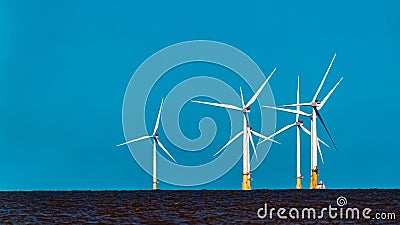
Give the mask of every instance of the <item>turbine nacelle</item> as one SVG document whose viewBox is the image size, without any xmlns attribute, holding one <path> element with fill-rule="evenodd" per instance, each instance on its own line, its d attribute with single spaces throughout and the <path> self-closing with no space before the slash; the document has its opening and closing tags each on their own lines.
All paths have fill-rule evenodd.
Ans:
<svg viewBox="0 0 400 225">
<path fill-rule="evenodd" d="M 153 138 L 157 139 L 159 135 L 156 133 L 153 135 Z"/>
<path fill-rule="evenodd" d="M 316 100 L 310 103 L 311 107 L 322 107 L 322 103 L 316 99 Z"/>
<path fill-rule="evenodd" d="M 250 106 L 248 106 L 244 108 L 243 107 L 242 112 L 246 113 L 250 112 Z"/>
<path fill-rule="evenodd" d="M 299 126 L 300 126 L 305 122 L 302 120 L 298 120 L 297 122 L 296 120 L 296 125 Z"/>
</svg>

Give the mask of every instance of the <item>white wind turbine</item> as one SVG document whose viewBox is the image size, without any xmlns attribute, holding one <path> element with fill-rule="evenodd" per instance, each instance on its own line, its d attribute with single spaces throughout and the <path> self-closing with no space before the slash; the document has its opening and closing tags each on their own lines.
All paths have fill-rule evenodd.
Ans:
<svg viewBox="0 0 400 225">
<path fill-rule="evenodd" d="M 337 149 L 336 145 L 329 131 L 328 130 L 326 125 L 319 111 L 325 104 L 331 95 L 340 83 L 344 77 L 341 78 L 331 90 L 320 103 L 317 98 L 322 87 L 330 70 L 334 60 L 335 60 L 336 54 L 334 54 L 329 66 L 320 84 L 311 102 L 307 103 L 294 104 L 288 105 L 283 105 L 283 107 L 288 107 L 295 106 L 298 108 L 295 110 L 287 109 L 283 108 L 266 106 L 268 108 L 276 109 L 277 110 L 284 111 L 296 114 L 297 113 L 302 115 L 307 114 L 299 110 L 298 106 L 309 106 L 312 108 L 311 119 L 311 177 L 310 188 L 314 189 L 318 188 L 318 177 L 317 156 L 318 143 L 317 132 L 317 117 L 321 122 L 324 127 L 336 150 Z"/>
<path fill-rule="evenodd" d="M 236 139 L 243 135 L 243 173 L 242 190 L 251 190 L 250 181 L 250 155 L 248 142 L 249 138 L 253 147 L 256 158 L 257 156 L 255 147 L 251 133 L 252 134 L 258 137 L 272 141 L 277 143 L 279 142 L 274 141 L 263 135 L 252 130 L 250 126 L 248 118 L 248 114 L 250 111 L 250 107 L 255 101 L 274 73 L 276 69 L 275 68 L 264 82 L 255 93 L 253 97 L 249 100 L 247 104 L 244 104 L 243 95 L 240 87 L 242 106 L 241 108 L 233 105 L 216 103 L 198 101 L 192 100 L 192 102 L 224 108 L 239 111 L 243 113 L 243 130 L 237 134 L 220 150 L 214 155 L 216 155 L 224 149 Z"/>
<path fill-rule="evenodd" d="M 297 142 L 296 155 L 296 189 L 302 189 L 301 180 L 303 177 L 301 174 L 301 168 L 300 170 L 301 165 L 300 136 L 300 130 L 311 136 L 311 132 L 303 125 L 303 120 L 300 120 L 299 117 L 300 114 L 304 116 L 311 117 L 311 114 L 301 113 L 300 108 L 301 107 L 297 105 L 296 108 L 297 113 L 295 111 L 296 118 L 295 122 L 284 127 L 269 137 L 271 139 L 277 135 L 293 127 L 296 127 L 296 138 Z M 298 75 L 297 94 L 297 103 L 298 105 L 299 104 L 300 92 L 300 79 Z M 322 154 L 320 147 L 318 142 L 318 149 L 322 162 L 323 164 L 324 162 Z M 327 144 L 318 138 L 318 141 L 325 145 L 325 146 L 329 147 Z M 265 142 L 265 138 L 264 140 L 259 143 Z"/>
<path fill-rule="evenodd" d="M 158 128 L 162 110 L 163 100 L 162 100 L 158 114 L 156 122 L 153 133 L 150 137 L 149 135 L 140 137 L 126 142 L 121 144 L 116 145 L 120 146 L 128 144 L 142 140 L 147 139 L 153 139 L 153 190 L 157 190 L 157 181 L 156 174 L 157 170 L 156 157 L 156 145 L 157 145 L 175 162 L 176 162 L 174 158 L 172 156 L 158 139 L 158 134 L 156 133 Z"/>
</svg>

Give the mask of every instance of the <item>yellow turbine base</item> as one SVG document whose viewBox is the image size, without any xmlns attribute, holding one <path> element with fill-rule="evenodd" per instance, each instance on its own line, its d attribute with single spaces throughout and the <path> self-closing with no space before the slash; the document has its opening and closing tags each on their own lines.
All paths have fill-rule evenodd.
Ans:
<svg viewBox="0 0 400 225">
<path fill-rule="evenodd" d="M 243 174 L 242 189 L 243 190 L 251 190 L 249 175 L 250 174 Z"/>
<path fill-rule="evenodd" d="M 302 177 L 297 177 L 296 180 L 296 189 L 302 189 L 302 186 L 301 181 Z"/>
<path fill-rule="evenodd" d="M 317 188 L 318 180 L 318 172 L 317 170 L 313 170 L 312 172 L 310 185 L 310 189 L 315 189 Z"/>
<path fill-rule="evenodd" d="M 153 190 L 157 190 L 157 182 L 153 182 Z"/>
</svg>

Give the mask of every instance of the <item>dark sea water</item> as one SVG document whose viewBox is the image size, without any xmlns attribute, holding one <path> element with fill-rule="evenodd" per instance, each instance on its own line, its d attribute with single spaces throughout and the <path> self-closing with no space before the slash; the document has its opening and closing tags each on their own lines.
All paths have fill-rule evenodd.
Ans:
<svg viewBox="0 0 400 225">
<path fill-rule="evenodd" d="M 365 224 L 400 224 L 400 190 L 368 189 L 370 190 L 264 190 L 242 191 L 215 191 L 209 190 L 185 191 L 69 191 L 7 192 L 0 192 L 0 224 L 94 224 L 98 223 L 107 224 L 263 224 L 267 223 L 272 224 Z M 356 208 L 361 212 L 366 208 L 371 208 L 370 219 L 365 219 L 361 214 L 359 219 L 344 218 L 339 219 L 341 207 L 344 213 L 347 208 Z M 307 211 L 305 211 L 306 218 L 301 218 L 302 209 L 313 207 L 316 211 L 316 217 L 321 216 L 321 209 L 330 207 L 336 207 L 337 218 L 330 218 L 329 212 L 322 213 L 323 218 L 309 219 Z M 258 209 L 265 207 L 267 202 L 267 211 L 275 207 L 271 219 L 269 213 L 265 219 L 260 219 L 257 214 Z M 337 200 L 341 195 L 347 199 L 347 205 L 339 207 Z M 396 219 L 376 219 L 377 214 L 389 217 L 389 213 L 396 216 Z M 281 212 L 281 216 L 287 215 L 288 219 L 280 219 L 276 213 L 279 208 L 285 208 L 285 212 Z M 292 210 L 293 220 L 289 215 L 289 210 Z M 260 215 L 264 215 L 264 209 L 260 211 Z M 300 215 L 296 219 L 296 209 Z"/>
</svg>

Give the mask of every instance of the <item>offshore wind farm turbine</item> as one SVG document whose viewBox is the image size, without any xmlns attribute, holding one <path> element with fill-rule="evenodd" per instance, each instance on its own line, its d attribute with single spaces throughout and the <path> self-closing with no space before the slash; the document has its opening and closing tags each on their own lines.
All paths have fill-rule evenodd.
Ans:
<svg viewBox="0 0 400 225">
<path fill-rule="evenodd" d="M 149 139 L 153 139 L 153 190 L 157 190 L 157 179 L 156 174 L 157 170 L 156 155 L 156 146 L 158 145 L 175 163 L 176 161 L 175 160 L 160 141 L 159 142 L 157 131 L 159 124 L 163 103 L 163 99 L 162 101 L 159 110 L 157 118 L 154 129 L 152 135 L 143 136 L 126 142 L 121 144 L 116 145 L 119 146 L 125 145 L 142 140 Z"/>
<path fill-rule="evenodd" d="M 247 104 L 244 104 L 243 95 L 240 87 L 242 107 L 238 107 L 233 105 L 227 104 L 215 103 L 198 101 L 192 100 L 192 102 L 224 108 L 239 111 L 243 113 L 243 130 L 237 134 L 220 150 L 214 155 L 216 155 L 224 149 L 236 139 L 243 135 L 243 173 L 242 186 L 242 190 L 251 190 L 250 180 L 250 155 L 248 142 L 250 138 L 250 140 L 254 150 L 255 155 L 257 156 L 253 140 L 251 134 L 269 140 L 274 141 L 267 137 L 252 130 L 249 123 L 248 114 L 250 111 L 250 106 L 255 102 L 259 95 L 270 79 L 276 70 L 276 67 L 264 82 L 255 93 L 251 99 L 249 100 Z"/>
<path fill-rule="evenodd" d="M 308 106 L 312 108 L 311 119 L 311 176 L 310 189 L 318 189 L 318 172 L 319 170 L 317 166 L 317 151 L 318 147 L 317 130 L 317 118 L 319 119 L 327 133 L 335 148 L 337 149 L 336 145 L 319 111 L 320 111 L 342 80 L 343 76 L 336 84 L 325 97 L 321 102 L 317 99 L 320 91 L 324 83 L 334 61 L 337 53 L 335 53 L 325 74 L 311 102 L 307 103 L 294 104 L 288 105 L 283 105 L 283 107 L 287 107 L 296 106 L 296 107 L 303 106 Z M 275 107 L 267 107 L 274 109 L 294 113 L 298 113 L 301 115 L 305 113 L 299 110 L 292 110 L 283 108 Z"/>
<path fill-rule="evenodd" d="M 303 177 L 301 174 L 301 148 L 300 146 L 301 142 L 300 135 L 300 130 L 307 134 L 311 136 L 311 132 L 304 127 L 303 123 L 304 121 L 299 119 L 300 114 L 304 116 L 311 117 L 311 114 L 305 114 L 301 113 L 300 108 L 301 107 L 297 105 L 295 114 L 296 116 L 295 122 L 286 126 L 282 128 L 278 131 L 270 136 L 268 137 L 271 139 L 277 135 L 293 127 L 296 127 L 296 189 L 301 189 L 302 187 L 301 180 Z M 297 92 L 297 104 L 301 103 L 299 102 L 300 94 L 300 78 L 298 75 Z M 318 149 L 322 162 L 323 164 L 324 162 L 322 154 L 319 144 L 319 142 L 318 144 Z M 325 145 L 325 146 L 329 147 L 327 144 L 318 138 L 318 141 Z M 262 140 L 259 144 L 265 141 L 266 139 Z M 264 106 L 264 107 L 269 108 L 268 106 Z"/>
</svg>

